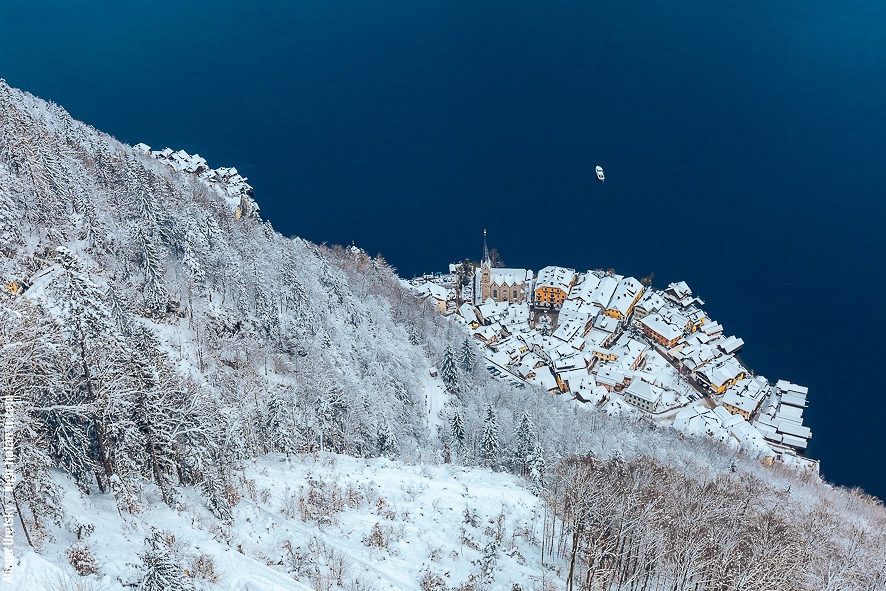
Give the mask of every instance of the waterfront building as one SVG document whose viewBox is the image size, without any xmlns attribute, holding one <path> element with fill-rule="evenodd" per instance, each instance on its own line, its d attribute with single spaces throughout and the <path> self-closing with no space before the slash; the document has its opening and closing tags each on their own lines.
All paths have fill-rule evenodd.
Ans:
<svg viewBox="0 0 886 591">
<path fill-rule="evenodd" d="M 742 379 L 727 389 L 722 400 L 723 407 L 733 414 L 742 416 L 748 422 L 770 392 L 770 387 L 765 377 L 759 376 L 753 379 Z"/>
<path fill-rule="evenodd" d="M 740 363 L 731 356 L 727 356 L 716 362 L 708 364 L 704 367 L 696 372 L 696 374 L 701 382 L 706 385 L 716 394 L 721 394 L 725 392 L 727 388 L 731 386 L 744 377 L 746 370 Z"/>
<path fill-rule="evenodd" d="M 645 335 L 662 345 L 668 348 L 672 347 L 683 337 L 683 333 L 682 329 L 668 322 L 659 314 L 644 317 L 640 322 L 641 327 Z"/>
<path fill-rule="evenodd" d="M 475 292 L 480 294 L 480 301 L 484 302 L 490 298 L 496 302 L 521 303 L 525 301 L 527 292 L 531 285 L 533 277 L 532 271 L 525 269 L 494 267 L 486 244 L 486 232 L 484 229 L 484 239 L 483 258 L 477 274 L 479 280 Z"/>
<path fill-rule="evenodd" d="M 612 297 L 618 286 L 618 279 L 607 275 L 600 279 L 598 286 L 590 295 L 590 303 L 596 306 L 602 310 L 606 310 Z"/>
<path fill-rule="evenodd" d="M 575 270 L 554 266 L 549 266 L 540 270 L 537 278 L 534 291 L 534 306 L 554 309 L 558 310 L 566 299 L 575 280 Z"/>
<path fill-rule="evenodd" d="M 634 316 L 635 320 L 640 320 L 653 313 L 660 311 L 665 304 L 665 301 L 660 294 L 652 290 L 650 290 L 644 293 L 634 308 Z"/>
<path fill-rule="evenodd" d="M 624 277 L 618 284 L 611 298 L 604 311 L 606 315 L 619 320 L 624 320 L 631 314 L 636 304 L 643 294 L 643 288 L 639 281 L 632 277 Z"/>
</svg>

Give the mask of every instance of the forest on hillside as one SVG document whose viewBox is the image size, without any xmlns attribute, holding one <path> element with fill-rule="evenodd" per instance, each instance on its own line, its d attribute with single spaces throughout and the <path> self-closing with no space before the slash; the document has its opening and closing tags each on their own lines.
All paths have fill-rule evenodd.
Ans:
<svg viewBox="0 0 886 591">
<path fill-rule="evenodd" d="M 780 467 L 764 468 L 756 460 L 704 439 L 684 439 L 643 419 L 613 418 L 586 405 L 490 380 L 478 362 L 479 350 L 464 330 L 409 293 L 386 262 L 355 247 L 326 247 L 281 235 L 257 215 L 237 218 L 219 189 L 188 173 L 176 172 L 74 119 L 59 107 L 0 83 L 0 388 L 9 416 L 3 432 L 14 440 L 17 477 L 11 487 L 24 545 L 38 552 L 65 530 L 85 539 L 89 518 L 63 512 L 58 474 L 75 483 L 81 494 L 111 497 L 120 514 L 138 513 L 155 493 L 172 508 L 187 490 L 198 490 L 219 523 L 229 521 L 240 497 L 235 473 L 242 462 L 270 454 L 334 453 L 366 458 L 386 457 L 410 464 L 459 464 L 518 474 L 547 507 L 546 525 L 536 541 L 544 558 L 560 567 L 559 587 L 638 590 L 886 589 L 886 514 L 881 501 Z M 193 588 L 186 576 L 171 587 L 153 577 L 163 541 L 153 540 L 142 557 L 143 590 Z M 443 411 L 429 417 L 427 379 L 431 367 L 439 367 L 445 386 Z M 422 584 L 427 588 L 444 588 L 430 576 Z M 495 586 L 478 578 L 475 588 Z"/>
</svg>

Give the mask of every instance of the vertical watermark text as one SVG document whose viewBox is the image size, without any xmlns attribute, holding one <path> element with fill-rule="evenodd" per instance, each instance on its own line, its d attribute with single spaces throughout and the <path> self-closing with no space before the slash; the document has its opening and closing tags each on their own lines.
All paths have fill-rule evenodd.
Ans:
<svg viewBox="0 0 886 591">
<path fill-rule="evenodd" d="M 12 583 L 15 561 L 13 544 L 14 540 L 14 517 L 17 511 L 14 499 L 14 487 L 16 480 L 14 447 L 15 413 L 12 395 L 5 395 L 4 400 L 2 471 L 4 481 L 2 505 L 3 509 L 3 525 L 2 546 L 3 550 L 2 571 L 2 578 L 4 583 Z"/>
</svg>

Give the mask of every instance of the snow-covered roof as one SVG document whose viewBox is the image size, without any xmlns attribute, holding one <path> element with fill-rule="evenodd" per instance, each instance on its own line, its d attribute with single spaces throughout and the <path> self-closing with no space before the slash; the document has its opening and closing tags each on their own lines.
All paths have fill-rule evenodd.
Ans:
<svg viewBox="0 0 886 591">
<path fill-rule="evenodd" d="M 776 430 L 780 433 L 797 437 L 801 437 L 805 439 L 810 439 L 812 435 L 811 431 L 809 428 L 791 421 L 782 421 Z"/>
<path fill-rule="evenodd" d="M 781 403 L 784 405 L 794 406 L 800 408 L 805 408 L 807 404 L 806 397 L 797 393 L 793 392 L 785 392 L 781 394 Z"/>
<path fill-rule="evenodd" d="M 805 395 L 808 394 L 808 387 L 800 386 L 796 384 L 783 380 L 778 380 L 776 384 L 776 388 L 781 391 L 786 392 L 790 391 Z"/>
<path fill-rule="evenodd" d="M 700 331 L 709 336 L 720 334 L 723 332 L 723 327 L 719 322 L 715 321 L 709 321 L 711 322 L 706 322 L 701 326 Z"/>
<path fill-rule="evenodd" d="M 547 366 L 541 366 L 535 370 L 535 376 L 529 380 L 539 385 L 544 389 L 549 391 L 558 388 L 558 385 L 555 377 Z"/>
<path fill-rule="evenodd" d="M 614 333 L 618 326 L 618 320 L 609 316 L 599 314 L 594 321 L 593 328 L 599 330 L 609 333 Z"/>
<path fill-rule="evenodd" d="M 575 276 L 575 272 L 571 269 L 555 266 L 548 266 L 540 270 L 536 281 L 535 290 L 545 287 L 549 287 L 559 289 L 567 293 L 569 292 L 572 282 Z"/>
<path fill-rule="evenodd" d="M 570 293 L 570 299 L 576 299 L 590 304 L 592 294 L 599 285 L 601 279 L 590 271 L 578 275 L 576 282 Z"/>
<path fill-rule="evenodd" d="M 699 371 L 708 381 L 712 385 L 719 388 L 727 382 L 734 379 L 741 374 L 745 372 L 745 368 L 732 357 L 726 357 L 712 365 L 706 366 Z"/>
<path fill-rule="evenodd" d="M 614 293 L 618 286 L 618 281 L 614 278 L 610 276 L 604 276 L 600 281 L 596 289 L 591 293 L 589 302 L 603 309 L 606 309 Z"/>
<path fill-rule="evenodd" d="M 490 270 L 490 283 L 499 286 L 522 286 L 527 281 L 532 280 L 532 271 L 524 269 L 508 268 L 498 268 L 492 267 Z"/>
<path fill-rule="evenodd" d="M 607 384 L 611 386 L 623 383 L 625 379 L 625 373 L 609 365 L 598 366 L 594 374 L 596 377 L 596 382 L 599 384 Z"/>
<path fill-rule="evenodd" d="M 776 421 L 790 421 L 798 424 L 802 424 L 803 409 L 797 407 L 786 405 L 780 405 L 774 417 Z"/>
<path fill-rule="evenodd" d="M 619 283 L 607 306 L 607 310 L 615 310 L 623 316 L 627 314 L 629 309 L 637 297 L 642 291 L 642 285 L 634 277 L 625 277 Z"/>
<path fill-rule="evenodd" d="M 661 390 L 658 388 L 642 380 L 633 380 L 630 385 L 625 391 L 626 400 L 629 395 L 650 403 L 653 405 L 657 405 L 661 398 Z"/>
<path fill-rule="evenodd" d="M 753 413 L 757 408 L 764 398 L 769 392 L 769 385 L 764 378 L 758 377 L 754 379 L 746 378 L 738 381 L 729 388 L 724 395 L 722 400 L 722 404 L 734 407 L 748 413 Z"/>
<path fill-rule="evenodd" d="M 744 344 L 743 339 L 731 336 L 726 339 L 718 343 L 718 347 L 728 354 L 732 354 L 736 352 L 741 349 Z"/>
<path fill-rule="evenodd" d="M 459 312 L 466 322 L 470 324 L 473 323 L 479 323 L 479 319 L 477 317 L 473 306 L 467 303 L 465 303 L 459 308 Z"/>
<path fill-rule="evenodd" d="M 642 296 L 637 305 L 637 306 L 641 308 L 647 313 L 657 312 L 659 310 L 665 305 L 665 301 L 659 293 L 650 289 Z"/>
<path fill-rule="evenodd" d="M 667 341 L 671 341 L 683 335 L 682 329 L 664 320 L 662 316 L 657 314 L 647 316 L 641 320 L 641 324 L 647 327 Z"/>
<path fill-rule="evenodd" d="M 585 323 L 576 319 L 569 319 L 564 322 L 560 322 L 557 328 L 554 332 L 552 336 L 563 341 L 569 341 L 583 328 Z"/>
</svg>

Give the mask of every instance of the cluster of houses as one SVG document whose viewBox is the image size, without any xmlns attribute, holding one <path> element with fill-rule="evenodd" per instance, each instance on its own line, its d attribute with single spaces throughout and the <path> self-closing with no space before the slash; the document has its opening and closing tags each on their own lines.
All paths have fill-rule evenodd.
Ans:
<svg viewBox="0 0 886 591">
<path fill-rule="evenodd" d="M 236 168 L 223 168 L 211 169 L 204 158 L 197 154 L 191 155 L 183 150 L 173 151 L 170 147 L 157 151 L 152 151 L 151 147 L 143 143 L 139 143 L 132 147 L 137 152 L 153 158 L 179 172 L 191 174 L 200 179 L 209 186 L 219 190 L 232 209 L 236 218 L 258 215 L 258 205 L 252 198 L 253 188 L 247 183 L 247 179 L 239 174 Z"/>
<path fill-rule="evenodd" d="M 548 391 L 598 405 L 608 413 L 646 413 L 688 435 L 703 434 L 741 448 L 770 461 L 778 459 L 818 471 L 818 462 L 801 457 L 812 432 L 801 424 L 807 389 L 781 380 L 774 387 L 762 376 L 753 376 L 736 355 L 744 344 L 742 339 L 724 334 L 722 326 L 702 311 L 703 301 L 694 296 L 686 282 L 671 283 L 665 290 L 654 289 L 637 279 L 599 270 L 577 273 L 573 269 L 551 266 L 538 271 L 494 267 L 484 246 L 484 260 L 468 274 L 458 265 L 450 265 L 450 273 L 424 276 L 408 282 L 415 293 L 432 301 L 439 312 L 464 322 L 483 348 L 487 369 L 501 379 L 534 384 Z"/>
</svg>

